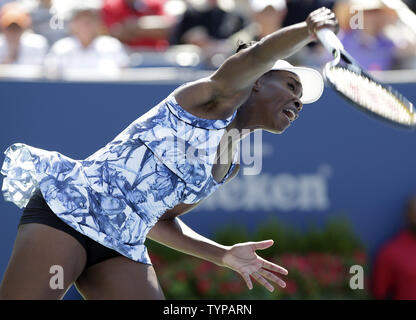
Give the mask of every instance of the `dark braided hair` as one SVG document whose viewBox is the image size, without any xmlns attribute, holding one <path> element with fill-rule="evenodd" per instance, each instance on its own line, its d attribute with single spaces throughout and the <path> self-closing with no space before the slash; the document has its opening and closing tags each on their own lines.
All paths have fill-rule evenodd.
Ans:
<svg viewBox="0 0 416 320">
<path fill-rule="evenodd" d="M 236 53 L 237 53 L 242 50 L 250 47 L 256 44 L 259 41 L 253 41 L 245 42 L 241 40 L 238 40 L 237 42 L 237 46 Z"/>
</svg>

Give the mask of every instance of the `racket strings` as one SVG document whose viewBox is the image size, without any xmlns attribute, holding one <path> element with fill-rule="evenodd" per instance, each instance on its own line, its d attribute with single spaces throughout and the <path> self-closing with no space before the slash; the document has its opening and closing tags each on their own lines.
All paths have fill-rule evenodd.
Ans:
<svg viewBox="0 0 416 320">
<path fill-rule="evenodd" d="M 390 86 L 382 85 L 373 80 L 364 74 L 356 72 L 347 68 L 338 66 L 329 66 L 325 71 L 325 76 L 330 83 L 335 86 L 336 89 L 353 102 L 366 110 L 399 124 L 407 126 L 411 126 L 416 124 L 416 117 L 413 111 L 413 107 L 412 103 L 396 90 Z"/>
</svg>

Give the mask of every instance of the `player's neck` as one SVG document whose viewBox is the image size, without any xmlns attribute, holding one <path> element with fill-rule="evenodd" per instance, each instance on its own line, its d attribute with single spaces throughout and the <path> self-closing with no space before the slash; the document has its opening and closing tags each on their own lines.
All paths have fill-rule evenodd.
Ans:
<svg viewBox="0 0 416 320">
<path fill-rule="evenodd" d="M 236 129 L 239 131 L 240 135 L 239 139 L 242 139 L 249 134 L 254 131 L 262 128 L 261 118 L 256 117 L 253 113 L 251 104 L 249 99 L 244 104 L 240 106 L 234 119 L 226 128 L 230 133 L 231 129 Z"/>
</svg>

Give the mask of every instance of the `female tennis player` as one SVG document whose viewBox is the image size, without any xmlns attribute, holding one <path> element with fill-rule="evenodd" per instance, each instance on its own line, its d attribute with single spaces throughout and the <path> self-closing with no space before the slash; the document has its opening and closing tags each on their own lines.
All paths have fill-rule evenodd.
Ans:
<svg viewBox="0 0 416 320">
<path fill-rule="evenodd" d="M 298 116 L 304 103 L 314 102 L 322 95 L 324 81 L 318 72 L 307 68 L 295 67 L 282 60 L 316 39 L 316 31 L 324 27 L 338 32 L 338 24 L 334 14 L 329 9 L 321 8 L 311 13 L 305 21 L 279 30 L 253 44 L 240 46 L 239 51 L 228 59 L 210 76 L 181 86 L 172 92 L 168 97 L 132 123 L 109 143 L 84 160 L 74 160 L 57 152 L 40 149 L 17 142 L 8 148 L 1 172 L 4 176 L 2 189 L 5 199 L 24 208 L 12 254 L 0 288 L 0 299 L 60 299 L 73 282 L 85 299 L 165 299 L 144 243 L 147 237 L 180 251 L 231 269 L 240 274 L 249 288 L 253 287 L 252 278 L 272 292 L 274 288 L 270 281 L 284 288 L 285 282 L 272 271 L 282 275 L 288 274 L 285 269 L 258 256 L 255 251 L 270 247 L 274 241 L 247 242 L 228 246 L 221 245 L 198 234 L 183 223 L 178 216 L 190 210 L 237 174 L 239 166 L 236 160 L 236 143 L 221 143 L 232 129 L 266 130 L 275 133 L 282 133 Z M 51 266 L 61 266 L 63 273 L 63 286 L 57 289 L 51 285 Z M 198 150 L 197 161 L 182 157 L 183 148 L 176 147 L 181 141 L 187 149 Z M 216 161 L 225 153 L 229 155 L 227 164 Z"/>
</svg>

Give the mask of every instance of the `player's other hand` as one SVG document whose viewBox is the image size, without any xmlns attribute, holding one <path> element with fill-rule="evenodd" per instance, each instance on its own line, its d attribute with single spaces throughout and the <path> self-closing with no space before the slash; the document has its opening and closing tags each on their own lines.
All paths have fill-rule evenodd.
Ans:
<svg viewBox="0 0 416 320">
<path fill-rule="evenodd" d="M 233 270 L 240 274 L 246 283 L 249 289 L 253 289 L 253 285 L 250 276 L 262 285 L 267 288 L 270 292 L 274 292 L 274 287 L 268 280 L 269 280 L 284 288 L 286 285 L 284 281 L 270 271 L 274 271 L 283 275 L 287 275 L 288 271 L 282 267 L 268 261 L 258 256 L 255 251 L 258 250 L 265 249 L 273 245 L 273 240 L 264 240 L 266 241 L 254 242 L 248 242 L 236 244 L 230 247 L 224 256 L 222 261 L 224 266 Z"/>
<path fill-rule="evenodd" d="M 327 28 L 338 34 L 339 29 L 339 24 L 334 13 L 329 9 L 325 7 L 316 10 L 310 13 L 306 20 L 309 32 L 313 40 L 317 40 L 316 32 L 321 29 Z"/>
</svg>

